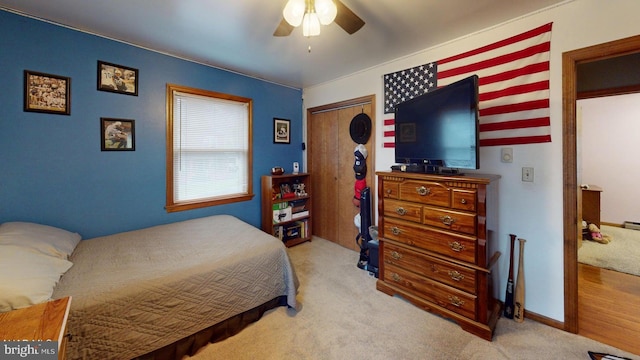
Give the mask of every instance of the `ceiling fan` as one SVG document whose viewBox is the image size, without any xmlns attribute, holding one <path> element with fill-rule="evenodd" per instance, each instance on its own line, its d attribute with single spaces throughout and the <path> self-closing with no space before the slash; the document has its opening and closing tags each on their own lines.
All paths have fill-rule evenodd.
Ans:
<svg viewBox="0 0 640 360">
<path fill-rule="evenodd" d="M 339 0 L 332 0 L 335 5 L 336 11 L 334 21 L 349 34 L 353 34 L 354 33 L 364 26 L 365 22 Z M 290 35 L 294 28 L 300 24 L 294 26 L 283 17 L 273 35 L 276 36 L 281 37 Z M 289 0 L 287 7 L 292 3 L 297 3 L 299 6 L 301 2 L 304 4 L 304 8 L 303 14 L 313 13 L 317 10 L 316 5 L 316 0 Z M 284 11 L 287 11 L 286 6 Z"/>
</svg>

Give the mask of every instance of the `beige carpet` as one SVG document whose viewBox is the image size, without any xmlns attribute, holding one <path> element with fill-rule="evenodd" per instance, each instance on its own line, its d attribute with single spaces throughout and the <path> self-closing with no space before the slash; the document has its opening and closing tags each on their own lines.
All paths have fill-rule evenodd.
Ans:
<svg viewBox="0 0 640 360">
<path fill-rule="evenodd" d="M 608 235 L 613 239 L 609 244 L 602 244 L 594 241 L 586 240 L 582 240 L 582 245 L 578 251 L 578 261 L 585 264 L 626 273 L 633 275 L 640 276 L 640 231 L 603 225 L 601 228 L 602 233 Z"/>
<path fill-rule="evenodd" d="M 375 290 L 375 278 L 356 267 L 359 254 L 317 237 L 312 241 L 288 249 L 301 283 L 298 299 L 301 304 L 298 311 L 281 307 L 266 313 L 263 318 L 229 339 L 207 346 L 192 358 L 197 360 L 230 359 L 291 360 L 314 359 L 323 360 L 346 359 L 379 360 L 412 359 L 590 359 L 586 351 L 606 352 L 635 359 L 639 357 L 583 337 L 546 326 L 528 319 L 519 324 L 511 320 L 500 318 L 492 343 L 464 331 L 454 323 L 435 315 L 425 312 L 397 297 L 392 297 Z"/>
</svg>

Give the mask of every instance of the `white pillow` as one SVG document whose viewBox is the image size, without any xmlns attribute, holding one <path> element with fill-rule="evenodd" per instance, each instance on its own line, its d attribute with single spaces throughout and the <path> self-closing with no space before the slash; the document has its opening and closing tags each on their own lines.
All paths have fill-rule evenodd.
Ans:
<svg viewBox="0 0 640 360">
<path fill-rule="evenodd" d="M 15 245 L 29 248 L 43 253 L 49 255 L 65 259 L 71 254 L 81 239 L 80 234 L 54 227 L 40 224 L 25 222 L 8 222 L 0 225 L 0 245 Z"/>
<path fill-rule="evenodd" d="M 11 245 L 0 245 L 0 312 L 5 312 L 15 309 L 23 308 L 50 300 L 54 288 L 62 275 L 73 265 L 70 261 L 47 255 L 23 247 Z"/>
</svg>

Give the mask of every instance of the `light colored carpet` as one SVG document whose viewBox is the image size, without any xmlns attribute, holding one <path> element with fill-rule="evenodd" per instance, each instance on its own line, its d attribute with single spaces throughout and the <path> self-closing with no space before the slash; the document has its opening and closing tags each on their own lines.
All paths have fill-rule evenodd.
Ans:
<svg viewBox="0 0 640 360">
<path fill-rule="evenodd" d="M 613 240 L 607 244 L 602 244 L 594 241 L 586 240 L 582 240 L 582 245 L 578 251 L 578 261 L 585 264 L 613 270 L 630 274 L 640 276 L 640 231 L 618 227 L 602 225 L 600 229 L 603 234 L 610 235 Z"/>
<path fill-rule="evenodd" d="M 314 237 L 314 240 L 288 249 L 301 283 L 298 299 L 301 305 L 298 311 L 281 307 L 267 312 L 262 319 L 246 328 L 238 334 L 221 342 L 208 345 L 192 358 L 196 360 L 230 359 L 293 360 L 334 360 L 454 359 L 589 359 L 587 351 L 605 352 L 628 357 L 632 355 L 615 348 L 526 319 L 524 323 L 500 318 L 492 343 L 466 332 L 454 323 L 419 309 L 400 298 L 389 296 L 375 289 L 376 279 L 356 267 L 359 254 L 322 239 Z"/>
</svg>

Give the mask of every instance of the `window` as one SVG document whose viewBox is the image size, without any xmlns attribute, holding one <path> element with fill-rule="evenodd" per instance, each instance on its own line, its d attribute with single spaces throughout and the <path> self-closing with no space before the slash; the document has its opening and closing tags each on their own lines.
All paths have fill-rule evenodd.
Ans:
<svg viewBox="0 0 640 360">
<path fill-rule="evenodd" d="M 167 84 L 167 195 L 166 211 L 172 212 L 243 201 L 247 201 L 253 199 L 252 186 L 252 99 L 169 84 Z"/>
</svg>

